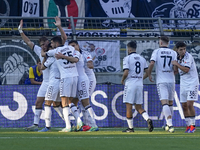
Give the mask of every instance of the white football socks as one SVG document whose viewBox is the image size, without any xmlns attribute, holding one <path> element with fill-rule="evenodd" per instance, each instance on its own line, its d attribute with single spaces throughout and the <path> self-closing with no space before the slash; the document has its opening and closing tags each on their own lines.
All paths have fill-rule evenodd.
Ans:
<svg viewBox="0 0 200 150">
<path fill-rule="evenodd" d="M 45 114 L 45 121 L 46 127 L 51 127 L 51 117 L 52 113 L 51 106 L 44 105 L 46 106 L 44 106 Z"/>
<path fill-rule="evenodd" d="M 63 108 L 63 113 L 66 125 L 66 128 L 69 129 L 71 128 L 70 119 L 69 118 L 69 114 L 70 108 L 68 106 Z"/>
<path fill-rule="evenodd" d="M 37 109 L 36 107 L 34 115 L 34 124 L 39 125 L 40 118 L 42 111 L 42 109 Z"/>
</svg>

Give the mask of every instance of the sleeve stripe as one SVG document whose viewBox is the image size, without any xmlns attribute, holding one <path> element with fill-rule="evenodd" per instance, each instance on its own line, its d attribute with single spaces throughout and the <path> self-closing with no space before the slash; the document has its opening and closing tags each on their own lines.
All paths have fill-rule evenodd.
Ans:
<svg viewBox="0 0 200 150">
<path fill-rule="evenodd" d="M 183 66 L 189 68 L 190 70 L 190 67 L 188 66 Z"/>
<path fill-rule="evenodd" d="M 123 71 L 128 70 L 130 70 L 128 68 L 124 68 Z"/>
</svg>

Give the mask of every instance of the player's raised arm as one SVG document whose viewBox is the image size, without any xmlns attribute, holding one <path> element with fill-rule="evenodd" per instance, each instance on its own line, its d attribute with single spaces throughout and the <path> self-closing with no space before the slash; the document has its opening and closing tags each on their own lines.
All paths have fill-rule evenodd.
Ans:
<svg viewBox="0 0 200 150">
<path fill-rule="evenodd" d="M 23 20 L 21 20 L 19 25 L 18 30 L 22 38 L 27 45 L 33 50 L 34 43 L 30 41 L 30 40 L 24 33 L 22 29 L 23 27 Z"/>
<path fill-rule="evenodd" d="M 57 15 L 55 18 L 56 23 L 55 21 L 54 23 L 58 28 L 61 34 L 62 42 L 63 46 L 65 42 L 66 42 L 67 38 L 66 34 L 61 26 L 61 21 L 59 17 Z"/>
</svg>

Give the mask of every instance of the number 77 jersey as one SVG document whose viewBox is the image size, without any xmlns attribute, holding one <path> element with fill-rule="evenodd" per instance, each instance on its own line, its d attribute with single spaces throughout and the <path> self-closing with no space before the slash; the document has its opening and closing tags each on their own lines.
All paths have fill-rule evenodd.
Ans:
<svg viewBox="0 0 200 150">
<path fill-rule="evenodd" d="M 153 51 L 153 52 L 150 60 L 155 62 L 156 66 L 156 83 L 175 83 L 175 77 L 173 68 L 172 61 L 177 60 L 177 54 L 174 50 L 167 48 L 159 48 Z"/>
<path fill-rule="evenodd" d="M 58 59 L 56 60 L 58 68 L 60 72 L 61 79 L 69 77 L 73 77 L 78 76 L 77 67 L 76 68 L 76 63 L 73 63 L 65 59 Z M 55 49 L 50 50 L 47 52 L 47 56 L 50 57 L 55 57 L 55 54 L 59 52 L 66 56 L 73 57 L 75 57 L 79 59 L 80 55 L 81 54 L 72 47 L 72 46 L 65 45 L 63 46 L 58 47 Z"/>
</svg>

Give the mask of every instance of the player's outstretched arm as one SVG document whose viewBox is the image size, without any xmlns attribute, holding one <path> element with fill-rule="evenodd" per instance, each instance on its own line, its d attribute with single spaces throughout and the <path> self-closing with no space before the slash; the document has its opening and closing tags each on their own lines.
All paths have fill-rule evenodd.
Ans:
<svg viewBox="0 0 200 150">
<path fill-rule="evenodd" d="M 19 25 L 18 30 L 22 38 L 27 45 L 32 49 L 33 49 L 34 43 L 30 41 L 30 40 L 24 33 L 22 29 L 23 27 L 23 20 L 21 20 Z"/>
<path fill-rule="evenodd" d="M 67 35 L 66 34 L 61 26 L 61 21 L 59 17 L 57 15 L 55 18 L 56 23 L 55 21 L 54 23 L 58 28 L 61 34 L 62 42 L 63 46 L 64 44 L 65 43 L 67 39 Z"/>
</svg>

